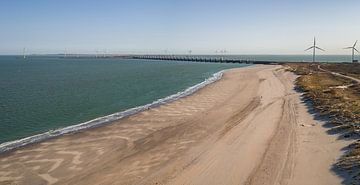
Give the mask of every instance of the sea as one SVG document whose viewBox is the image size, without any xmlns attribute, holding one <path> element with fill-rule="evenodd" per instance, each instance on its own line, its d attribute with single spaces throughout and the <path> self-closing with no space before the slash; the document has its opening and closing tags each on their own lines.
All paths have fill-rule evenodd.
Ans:
<svg viewBox="0 0 360 185">
<path fill-rule="evenodd" d="M 222 70 L 246 66 L 242 64 L 199 63 L 166 61 L 138 60 L 111 58 L 66 58 L 55 56 L 29 56 L 25 59 L 21 56 L 0 56 L 0 144 L 0 151 L 6 150 L 66 133 L 101 125 L 158 105 L 169 102 L 192 93 L 198 89 L 220 78 Z"/>
<path fill-rule="evenodd" d="M 247 66 L 246 64 L 201 63 L 173 61 L 137 60 L 133 59 L 82 57 L 66 57 L 59 55 L 35 55 L 33 56 L 0 56 L 0 153 L 24 145 L 60 135 L 106 124 L 146 109 L 170 102 L 188 95 L 205 86 L 221 78 L 223 70 Z M 288 61 L 310 61 L 312 56 L 304 55 L 232 55 L 223 57 L 234 59 L 261 60 Z M 349 60 L 349 56 L 333 55 L 335 56 L 319 56 L 318 60 L 331 62 Z"/>
</svg>

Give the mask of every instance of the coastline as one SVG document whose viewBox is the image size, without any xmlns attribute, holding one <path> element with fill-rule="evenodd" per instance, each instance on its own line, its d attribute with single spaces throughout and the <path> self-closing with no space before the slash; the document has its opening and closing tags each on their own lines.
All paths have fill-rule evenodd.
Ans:
<svg viewBox="0 0 360 185">
<path fill-rule="evenodd" d="M 105 124 L 109 124 L 113 122 L 124 118 L 138 113 L 142 111 L 175 101 L 179 99 L 190 95 L 210 84 L 220 80 L 223 74 L 227 70 L 222 70 L 215 73 L 211 76 L 203 81 L 197 84 L 187 88 L 183 91 L 181 91 L 163 98 L 156 100 L 151 103 L 131 108 L 123 111 L 100 117 L 81 123 L 49 131 L 12 141 L 0 143 L 0 154 L 6 152 L 28 145 L 40 142 L 63 135 L 70 134 L 101 126 Z"/>
<path fill-rule="evenodd" d="M 107 184 L 115 183 L 124 184 L 274 184 L 340 184 L 341 179 L 330 171 L 333 162 L 342 154 L 341 148 L 347 145 L 346 141 L 338 141 L 335 136 L 328 135 L 321 122 L 315 119 L 300 99 L 300 94 L 293 91 L 296 75 L 285 71 L 279 66 L 268 66 L 258 65 L 253 67 L 247 67 L 227 70 L 220 81 L 212 83 L 190 95 L 169 103 L 150 109 L 103 126 L 73 134 L 67 134 L 0 155 L 0 184 L 12 183 L 25 184 Z"/>
</svg>

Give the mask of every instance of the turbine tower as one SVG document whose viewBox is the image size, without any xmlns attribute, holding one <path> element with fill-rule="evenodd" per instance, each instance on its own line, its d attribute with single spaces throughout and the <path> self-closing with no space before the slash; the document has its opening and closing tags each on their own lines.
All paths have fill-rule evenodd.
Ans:
<svg viewBox="0 0 360 185">
<path fill-rule="evenodd" d="M 24 46 L 23 51 L 23 58 L 26 59 L 26 48 Z"/>
<path fill-rule="evenodd" d="M 357 39 L 356 41 L 352 47 L 347 47 L 342 49 L 352 49 L 352 62 L 356 62 L 354 57 L 354 53 L 356 53 L 353 51 L 357 51 L 359 54 L 359 51 L 355 48 L 357 43 Z"/>
<path fill-rule="evenodd" d="M 98 50 L 95 51 L 96 55 L 95 53 L 95 58 L 98 58 L 99 52 Z"/>
<path fill-rule="evenodd" d="M 318 49 L 324 51 L 325 51 L 325 50 L 317 46 L 316 45 L 316 39 L 314 36 L 314 41 L 313 46 L 312 46 L 305 50 L 306 51 L 311 50 L 309 49 L 313 49 L 313 62 L 315 62 L 316 49 Z"/>
<path fill-rule="evenodd" d="M 189 55 L 193 54 L 192 53 L 192 50 L 188 50 Z"/>
<path fill-rule="evenodd" d="M 106 58 L 107 52 L 106 48 L 105 50 L 104 48 L 103 54 L 103 58 Z"/>
</svg>

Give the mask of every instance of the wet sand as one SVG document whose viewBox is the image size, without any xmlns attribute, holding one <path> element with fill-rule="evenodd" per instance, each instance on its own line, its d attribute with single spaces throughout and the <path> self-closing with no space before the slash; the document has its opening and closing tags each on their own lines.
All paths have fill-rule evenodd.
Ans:
<svg viewBox="0 0 360 185">
<path fill-rule="evenodd" d="M 13 152 L 0 155 L 0 184 L 202 184 L 206 185 L 233 184 L 295 184 L 304 185 L 311 184 L 323 185 L 340 184 L 341 179 L 331 171 L 331 166 L 341 154 L 341 149 L 347 145 L 347 141 L 337 140 L 337 136 L 327 134 L 322 122 L 315 120 L 306 107 L 300 100 L 300 94 L 293 90 L 296 76 L 289 72 L 285 72 L 280 66 L 257 66 L 228 70 L 221 80 L 202 89 L 192 95 L 168 104 L 154 108 L 101 127 L 74 134 L 63 136 L 19 149 Z"/>
</svg>

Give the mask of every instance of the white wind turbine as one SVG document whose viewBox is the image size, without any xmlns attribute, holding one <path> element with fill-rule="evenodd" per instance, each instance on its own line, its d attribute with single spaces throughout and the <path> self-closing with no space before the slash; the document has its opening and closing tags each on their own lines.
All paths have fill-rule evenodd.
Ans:
<svg viewBox="0 0 360 185">
<path fill-rule="evenodd" d="M 359 51 L 355 48 L 357 43 L 357 39 L 353 46 L 344 48 L 342 49 L 352 49 L 352 62 L 355 62 L 354 54 L 355 52 L 353 51 L 357 51 L 359 54 Z"/>
<path fill-rule="evenodd" d="M 23 51 L 23 58 L 26 59 L 26 48 L 24 46 Z"/>
<path fill-rule="evenodd" d="M 188 50 L 189 55 L 191 55 L 193 51 L 192 50 Z"/>
<path fill-rule="evenodd" d="M 325 51 L 325 50 L 317 46 L 316 45 L 316 39 L 314 36 L 314 41 L 313 46 L 312 46 L 305 50 L 306 51 L 311 50 L 309 49 L 313 49 L 313 62 L 315 62 L 316 49 L 318 49 L 324 51 Z"/>
</svg>

